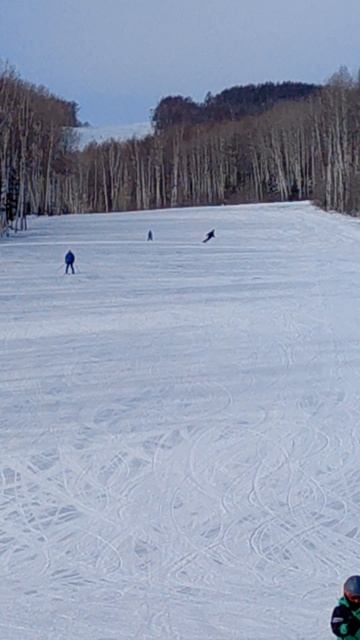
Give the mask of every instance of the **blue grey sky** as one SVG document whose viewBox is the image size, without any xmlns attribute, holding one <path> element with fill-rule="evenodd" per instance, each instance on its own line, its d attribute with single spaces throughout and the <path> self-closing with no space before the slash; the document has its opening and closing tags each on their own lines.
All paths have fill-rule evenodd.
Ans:
<svg viewBox="0 0 360 640">
<path fill-rule="evenodd" d="M 13 64 L 22 76 L 29 81 L 47 86 L 53 92 L 80 105 L 79 118 L 94 125 L 140 122 L 148 120 L 151 110 L 163 96 L 171 94 L 188 95 L 201 101 L 208 91 L 215 93 L 235 84 L 257 83 L 267 81 L 295 80 L 322 83 L 343 64 L 355 73 L 360 65 L 360 0 L 0 0 L 0 58 Z"/>
</svg>

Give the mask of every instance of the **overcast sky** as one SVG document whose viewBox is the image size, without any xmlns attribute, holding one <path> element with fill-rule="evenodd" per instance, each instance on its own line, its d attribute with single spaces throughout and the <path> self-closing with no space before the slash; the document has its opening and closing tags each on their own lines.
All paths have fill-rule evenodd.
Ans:
<svg viewBox="0 0 360 640">
<path fill-rule="evenodd" d="M 342 65 L 347 65 L 355 73 L 360 65 L 360 0 L 0 0 L 0 58 L 10 61 L 25 79 L 47 86 L 53 92 L 80 105 L 79 117 L 95 125 L 138 122 L 148 120 L 150 111 L 162 96 L 173 94 L 188 95 L 201 101 L 209 90 L 214 93 L 233 85 L 268 81 L 297 80 L 321 83 Z"/>
</svg>

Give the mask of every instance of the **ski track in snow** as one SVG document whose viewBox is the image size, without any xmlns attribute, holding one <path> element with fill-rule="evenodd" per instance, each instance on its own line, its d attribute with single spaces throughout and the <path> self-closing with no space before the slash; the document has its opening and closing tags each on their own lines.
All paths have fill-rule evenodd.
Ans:
<svg viewBox="0 0 360 640">
<path fill-rule="evenodd" d="M 319 212 L 307 203 L 221 207 L 126 214 L 79 216 L 30 220 L 30 232 L 0 243 L 0 571 L 0 636 L 6 640 L 263 640 L 293 638 L 330 637 L 329 617 L 346 575 L 360 572 L 360 431 L 359 249 L 360 222 Z M 76 255 L 77 276 L 63 276 L 63 256 L 70 246 Z M 205 245 L 200 240 L 214 226 L 217 238 Z M 149 228 L 154 232 L 154 243 L 144 242 Z"/>
</svg>

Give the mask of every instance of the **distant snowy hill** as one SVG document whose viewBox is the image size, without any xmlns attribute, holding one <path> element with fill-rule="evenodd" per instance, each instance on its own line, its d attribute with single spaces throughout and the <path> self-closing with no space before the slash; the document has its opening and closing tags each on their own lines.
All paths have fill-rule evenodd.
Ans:
<svg viewBox="0 0 360 640">
<path fill-rule="evenodd" d="M 125 125 L 109 125 L 96 127 L 91 126 L 79 127 L 72 130 L 79 136 L 79 148 L 82 149 L 87 145 L 93 142 L 101 143 L 111 139 L 120 140 L 126 140 L 134 137 L 141 138 L 151 133 L 152 130 L 150 121 Z"/>
</svg>

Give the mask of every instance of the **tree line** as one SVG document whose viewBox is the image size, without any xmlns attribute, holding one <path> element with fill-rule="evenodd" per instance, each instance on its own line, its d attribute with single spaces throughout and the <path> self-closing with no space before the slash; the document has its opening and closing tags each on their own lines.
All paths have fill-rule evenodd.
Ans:
<svg viewBox="0 0 360 640">
<path fill-rule="evenodd" d="M 215 95 L 208 93 L 202 103 L 196 103 L 191 97 L 175 96 L 168 96 L 160 100 L 153 113 L 152 122 L 157 133 L 178 125 L 192 125 L 210 122 L 236 121 L 246 116 L 262 113 L 278 103 L 285 101 L 302 99 L 310 96 L 320 89 L 319 85 L 296 82 L 287 82 L 277 83 L 268 82 L 257 85 L 234 86 Z"/>
<path fill-rule="evenodd" d="M 227 203 L 240 203 L 313 199 L 322 207 L 356 215 L 360 208 L 360 184 L 359 155 L 360 87 L 345 69 L 341 69 L 321 88 L 310 85 L 302 96 L 295 89 L 295 99 L 275 99 L 275 93 L 280 96 L 279 85 L 272 85 L 276 90 L 266 106 L 253 96 L 271 95 L 270 82 L 263 89 L 240 91 L 236 87 L 230 101 L 236 103 L 235 94 L 243 99 L 247 91 L 252 95 L 245 113 L 233 109 L 231 116 L 198 121 L 187 118 L 160 126 L 155 122 L 153 134 L 141 139 L 122 141 L 111 140 L 101 144 L 91 143 L 82 151 L 77 150 L 72 127 L 78 125 L 76 104 L 62 100 L 40 87 L 35 87 L 18 78 L 12 71 L 3 68 L 0 79 L 0 227 L 10 223 L 16 228 L 25 228 L 27 213 L 51 214 L 79 212 L 103 212 Z"/>
<path fill-rule="evenodd" d="M 69 102 L 51 94 L 45 87 L 38 87 L 21 79 L 10 66 L 2 64 L 0 68 L 0 234 L 7 224 L 12 224 L 16 230 L 26 227 L 26 214 L 32 212 L 42 213 L 59 212 L 60 202 L 64 202 L 64 196 L 56 196 L 57 191 L 61 189 L 59 177 L 67 173 L 72 152 L 70 128 L 78 125 L 77 115 L 78 105 L 74 102 Z"/>
</svg>

